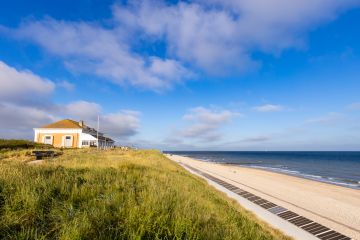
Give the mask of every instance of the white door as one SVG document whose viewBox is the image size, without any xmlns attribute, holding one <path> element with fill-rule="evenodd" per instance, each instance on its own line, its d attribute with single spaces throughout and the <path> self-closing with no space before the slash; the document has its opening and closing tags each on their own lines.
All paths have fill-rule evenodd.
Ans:
<svg viewBox="0 0 360 240">
<path fill-rule="evenodd" d="M 72 137 L 70 136 L 65 136 L 64 143 L 64 147 L 72 147 Z"/>
</svg>

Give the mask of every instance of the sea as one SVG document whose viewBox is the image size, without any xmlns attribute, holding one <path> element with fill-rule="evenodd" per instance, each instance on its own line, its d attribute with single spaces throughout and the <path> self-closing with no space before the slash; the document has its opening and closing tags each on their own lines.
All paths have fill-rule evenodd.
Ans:
<svg viewBox="0 0 360 240">
<path fill-rule="evenodd" d="M 340 151 L 252 151 L 165 151 L 164 153 L 174 154 L 193 158 L 204 161 L 225 164 L 231 164 L 261 169 L 286 174 L 309 179 L 328 183 L 351 188 L 360 190 L 360 152 Z"/>
</svg>

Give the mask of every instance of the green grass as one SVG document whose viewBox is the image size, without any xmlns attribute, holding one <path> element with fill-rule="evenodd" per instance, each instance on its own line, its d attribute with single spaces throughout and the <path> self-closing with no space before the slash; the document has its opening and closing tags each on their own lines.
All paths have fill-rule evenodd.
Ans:
<svg viewBox="0 0 360 240">
<path fill-rule="evenodd" d="M 66 152 L 59 158 L 35 165 L 26 164 L 20 161 L 0 161 L 0 239 L 207 239 L 289 239 L 260 221 L 224 195 L 218 192 L 201 179 L 192 175 L 156 151 L 119 151 L 74 150 Z"/>
<path fill-rule="evenodd" d="M 33 156 L 31 154 L 33 150 L 42 150 L 46 149 L 48 150 L 52 150 L 56 152 L 61 153 L 62 152 L 58 149 L 54 149 L 52 145 L 45 144 L 32 142 L 33 141 L 14 139 L 0 139 L 0 162 L 2 159 L 11 160 L 20 160 L 25 162 L 33 159 Z"/>
<path fill-rule="evenodd" d="M 52 148 L 52 146 L 47 144 L 37 143 L 30 141 L 26 140 L 10 139 L 0 139 L 0 150 L 8 150 L 23 149 L 42 148 Z"/>
</svg>

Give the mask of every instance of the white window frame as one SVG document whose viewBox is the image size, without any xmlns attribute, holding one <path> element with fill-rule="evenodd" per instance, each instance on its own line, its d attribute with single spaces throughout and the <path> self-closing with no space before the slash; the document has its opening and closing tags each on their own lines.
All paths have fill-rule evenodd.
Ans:
<svg viewBox="0 0 360 240">
<path fill-rule="evenodd" d="M 46 137 L 50 137 L 51 139 L 51 143 L 50 143 L 52 146 L 53 142 L 53 135 L 43 135 L 42 139 L 42 143 L 47 144 L 49 143 L 45 143 L 45 141 Z"/>
<path fill-rule="evenodd" d="M 74 143 L 74 139 L 72 135 L 64 135 L 62 138 L 62 147 L 67 148 L 72 148 Z M 65 146 L 65 143 L 66 137 L 71 137 L 71 146 Z"/>
</svg>

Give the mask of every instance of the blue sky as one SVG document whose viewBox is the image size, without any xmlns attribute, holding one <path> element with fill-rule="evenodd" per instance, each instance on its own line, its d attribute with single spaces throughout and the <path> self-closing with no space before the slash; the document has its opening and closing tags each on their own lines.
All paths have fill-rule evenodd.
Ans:
<svg viewBox="0 0 360 240">
<path fill-rule="evenodd" d="M 99 113 L 101 120 L 101 129 L 122 144 L 130 144 L 147 148 L 158 148 L 164 150 L 360 150 L 360 27 L 360 0 L 270 0 L 265 2 L 260 0 L 162 1 L 89 1 L 25 1 L 16 0 L 2 3 L 0 14 L 0 138 L 32 138 L 32 128 L 64 118 L 83 120 L 93 126 Z"/>
</svg>

